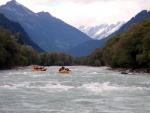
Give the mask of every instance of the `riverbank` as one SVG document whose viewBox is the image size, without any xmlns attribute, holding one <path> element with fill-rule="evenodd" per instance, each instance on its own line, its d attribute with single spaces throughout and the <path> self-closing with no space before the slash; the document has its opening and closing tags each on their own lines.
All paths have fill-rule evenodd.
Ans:
<svg viewBox="0 0 150 113">
<path fill-rule="evenodd" d="M 107 69 L 112 70 L 116 70 L 120 72 L 133 73 L 133 72 L 138 73 L 150 73 L 150 68 L 134 68 L 136 69 L 130 68 L 111 68 L 111 67 Z"/>
<path fill-rule="evenodd" d="M 107 67 L 107 70 L 112 70 L 122 72 L 124 72 L 128 74 L 129 73 L 150 73 L 150 68 L 133 68 L 135 69 L 131 68 L 115 68 Z M 0 70 L 4 70 L 17 69 L 15 70 L 22 69 L 31 69 L 36 65 L 31 65 L 27 66 L 18 66 L 11 68 L 6 68 L 0 69 Z M 44 67 L 48 67 L 50 66 L 46 66 Z M 82 66 L 81 65 L 81 67 L 82 67 Z M 105 66 L 104 65 L 104 67 L 105 67 Z"/>
</svg>

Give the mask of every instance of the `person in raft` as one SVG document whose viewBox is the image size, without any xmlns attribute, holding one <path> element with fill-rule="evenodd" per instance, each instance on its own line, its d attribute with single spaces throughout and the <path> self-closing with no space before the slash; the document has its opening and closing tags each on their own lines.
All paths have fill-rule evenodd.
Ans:
<svg viewBox="0 0 150 113">
<path fill-rule="evenodd" d="M 63 65 L 59 70 L 60 71 L 65 70 L 69 71 L 69 69 L 64 67 Z"/>
<path fill-rule="evenodd" d="M 58 70 L 60 71 L 65 70 L 65 67 L 63 66 Z"/>
</svg>

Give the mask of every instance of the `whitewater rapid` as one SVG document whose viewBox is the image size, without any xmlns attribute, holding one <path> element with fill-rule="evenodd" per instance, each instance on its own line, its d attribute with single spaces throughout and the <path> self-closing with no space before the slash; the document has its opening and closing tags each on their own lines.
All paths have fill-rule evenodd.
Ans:
<svg viewBox="0 0 150 113">
<path fill-rule="evenodd" d="M 77 66 L 73 66 L 67 67 L 73 70 L 68 74 L 61 74 L 57 72 L 60 67 L 56 66 L 47 67 L 47 71 L 37 71 L 39 72 L 34 71 L 30 68 L 9 70 L 0 71 L 0 113 L 150 113 L 150 74 L 142 73 L 136 73 L 128 74 L 124 75 L 117 71 L 108 70 L 108 67 L 97 67 Z"/>
</svg>

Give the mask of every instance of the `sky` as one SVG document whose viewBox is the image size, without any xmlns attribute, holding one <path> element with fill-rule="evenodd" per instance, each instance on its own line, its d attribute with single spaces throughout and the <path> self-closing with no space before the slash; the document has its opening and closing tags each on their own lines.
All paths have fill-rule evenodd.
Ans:
<svg viewBox="0 0 150 113">
<path fill-rule="evenodd" d="M 65 22 L 77 28 L 82 25 L 87 26 L 94 26 L 102 24 L 114 24 L 120 21 L 124 21 L 126 22 L 136 15 L 138 13 L 143 10 L 150 10 L 150 0 L 15 0 L 19 3 L 23 5 L 31 10 L 36 13 L 36 12 L 40 12 L 43 11 L 48 12 L 53 16 L 60 19 Z M 11 0 L 0 0 L 0 5 L 2 5 Z"/>
</svg>

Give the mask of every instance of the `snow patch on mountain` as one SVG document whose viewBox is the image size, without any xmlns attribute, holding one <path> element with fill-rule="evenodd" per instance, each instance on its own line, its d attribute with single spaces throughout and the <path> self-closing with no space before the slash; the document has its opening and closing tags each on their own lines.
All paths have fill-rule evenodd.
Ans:
<svg viewBox="0 0 150 113">
<path fill-rule="evenodd" d="M 125 24 L 125 22 L 123 21 L 119 22 L 118 22 L 115 24 L 107 25 L 109 24 L 102 24 L 98 26 L 80 26 L 78 29 L 89 36 L 90 37 L 94 39 L 98 39 L 99 40 L 108 36 L 118 30 L 121 26 Z"/>
</svg>

